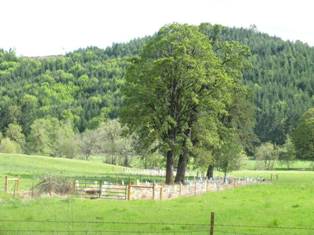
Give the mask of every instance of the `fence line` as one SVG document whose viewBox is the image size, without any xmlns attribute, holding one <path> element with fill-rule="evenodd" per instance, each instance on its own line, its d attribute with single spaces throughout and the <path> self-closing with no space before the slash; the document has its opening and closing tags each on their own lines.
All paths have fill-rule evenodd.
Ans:
<svg viewBox="0 0 314 235">
<path fill-rule="evenodd" d="M 144 199 L 160 200 L 176 198 L 182 196 L 196 195 L 212 191 L 219 191 L 230 188 L 235 188 L 237 187 L 251 184 L 264 183 L 266 179 L 254 178 L 233 178 L 229 177 L 226 181 L 222 178 L 207 179 L 193 180 L 187 180 L 185 184 L 181 184 L 167 185 L 147 182 L 143 183 L 138 182 L 135 184 L 127 183 L 129 184 L 112 184 L 109 182 L 98 180 L 94 181 L 90 179 L 79 180 L 75 180 L 75 192 L 82 197 L 99 198 L 121 199 L 125 200 Z"/>
<path fill-rule="evenodd" d="M 60 223 L 69 224 L 73 223 L 84 224 L 104 224 L 127 225 L 161 225 L 166 226 L 164 225 L 181 226 L 207 226 L 209 227 L 211 223 L 186 223 L 152 222 L 133 222 L 111 221 L 91 221 L 73 220 L 69 221 L 63 220 L 24 220 L 4 219 L 0 219 L 0 223 Z M 258 225 L 254 224 L 250 225 L 240 224 L 221 224 L 217 223 L 213 226 L 218 227 L 223 227 L 246 228 L 269 229 L 278 229 L 287 230 L 291 229 L 296 230 L 305 230 L 314 231 L 314 227 L 310 227 L 288 226 L 278 226 Z"/>
<path fill-rule="evenodd" d="M 223 229 L 231 228 L 242 229 L 255 229 L 260 230 L 258 229 L 275 230 L 297 230 L 314 231 L 314 227 L 287 226 L 273 226 L 253 224 L 225 224 L 215 223 L 214 213 L 212 211 L 210 218 L 209 223 L 184 223 L 162 222 L 134 222 L 112 221 L 94 221 L 72 220 L 34 220 L 12 219 L 0 219 L 0 227 L 7 223 L 18 224 L 24 223 L 29 224 L 35 223 L 42 224 L 50 223 L 63 224 L 92 224 L 115 225 L 128 225 L 145 226 L 149 225 L 164 226 L 175 226 L 182 227 L 184 226 L 194 228 L 192 227 L 196 227 L 203 228 L 197 231 L 205 231 L 209 231 L 213 227 L 215 228 L 214 232 L 223 231 L 228 231 Z M 82 230 L 70 230 L 72 231 L 64 230 L 54 230 L 61 232 L 73 232 L 82 231 Z M 0 229 L 0 231 L 24 231 L 22 230 Z M 39 230 L 33 229 L 31 231 L 46 231 L 44 230 Z M 99 230 L 99 232 L 107 232 L 105 231 Z M 141 232 L 139 231 L 129 231 L 132 232 Z M 112 231 L 118 231 L 116 230 L 109 230 Z M 29 231 L 31 230 L 24 230 Z M 83 230 L 86 231 L 90 230 Z"/>
<path fill-rule="evenodd" d="M 314 227 L 303 227 L 285 226 L 275 226 L 257 225 L 242 225 L 228 224 L 230 225 L 224 224 L 217 224 L 214 226 L 219 227 L 225 227 L 242 228 L 248 228 L 265 229 L 273 229 L 290 230 L 303 230 L 314 231 Z"/>
<path fill-rule="evenodd" d="M 14 181 L 13 196 L 18 195 L 25 198 L 32 198 L 35 196 L 39 196 L 42 194 L 48 194 L 49 196 L 60 195 L 74 195 L 87 198 L 96 198 L 111 199 L 130 200 L 143 199 L 160 200 L 176 198 L 180 196 L 190 196 L 212 191 L 220 191 L 225 189 L 237 187 L 250 184 L 264 183 L 268 181 L 266 179 L 257 177 L 256 178 L 244 177 L 237 178 L 229 177 L 226 180 L 222 177 L 216 177 L 209 180 L 206 178 L 192 179 L 194 180 L 187 179 L 185 184 L 164 185 L 166 184 L 147 181 L 141 182 L 138 180 L 127 180 L 127 179 L 115 182 L 114 183 L 105 178 L 83 177 L 67 177 L 51 176 L 45 177 L 34 186 L 34 182 L 32 180 L 32 186 L 29 190 L 23 191 L 19 191 L 20 182 L 19 178 L 9 178 L 5 176 L 4 186 L 5 192 L 8 192 L 8 187 L 9 181 Z"/>
<path fill-rule="evenodd" d="M 209 226 L 209 224 L 207 223 L 178 223 L 158 222 L 131 222 L 111 221 L 92 221 L 72 220 L 70 221 L 62 220 L 21 220 L 3 219 L 0 219 L 0 223 L 6 222 L 15 223 L 61 223 L 68 224 L 72 223 L 85 224 L 104 224 L 133 225 L 161 225 L 186 226 Z"/>
<path fill-rule="evenodd" d="M 31 232 L 50 233 L 54 233 L 52 234 L 59 233 L 86 233 L 90 234 L 97 233 L 118 233 L 137 234 L 160 234 L 164 233 L 167 234 L 180 233 L 178 234 L 187 233 L 204 232 L 208 232 L 208 230 L 202 230 L 184 231 L 180 230 L 164 231 L 138 231 L 118 230 L 70 230 L 72 231 L 66 230 L 44 230 L 40 229 L 36 230 L 6 230 L 0 229 L 0 232 L 24 232 L 29 234 Z"/>
</svg>

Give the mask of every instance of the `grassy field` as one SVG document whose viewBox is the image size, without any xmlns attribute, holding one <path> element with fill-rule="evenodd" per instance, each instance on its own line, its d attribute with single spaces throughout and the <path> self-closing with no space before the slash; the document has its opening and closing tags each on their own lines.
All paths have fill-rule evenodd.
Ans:
<svg viewBox="0 0 314 235">
<path fill-rule="evenodd" d="M 143 169 L 121 167 L 103 163 L 100 156 L 94 156 L 88 161 L 84 160 L 80 160 L 60 158 L 56 158 L 41 156 L 17 154 L 0 154 L 0 178 L 4 178 L 4 176 L 15 177 L 20 177 L 20 181 L 19 188 L 24 191 L 30 191 L 32 187 L 39 183 L 44 177 L 50 176 L 65 177 L 74 179 L 83 178 L 102 180 L 113 183 L 130 182 L 134 183 L 139 180 L 142 182 L 159 182 L 165 179 L 161 176 L 157 176 L 147 175 L 147 172 Z M 11 182 L 8 187 L 10 192 L 14 191 L 14 182 Z M 0 188 L 0 192 L 3 191 L 4 185 L 3 181 L 1 179 Z"/>
<path fill-rule="evenodd" d="M 284 162 L 278 161 L 277 160 L 274 164 L 274 169 L 277 170 L 312 170 L 310 171 L 314 170 L 314 166 L 313 162 L 309 161 L 307 161 L 295 160 L 290 163 L 290 168 L 288 169 Z M 263 168 L 263 162 L 261 161 L 257 162 L 256 160 L 247 160 L 243 162 L 242 167 L 243 169 L 252 170 L 258 170 Z"/>
<path fill-rule="evenodd" d="M 216 213 L 216 234 L 287 234 L 313 234 L 314 230 L 299 229 L 302 228 L 311 228 L 314 220 L 314 173 L 310 171 L 261 171 L 243 170 L 231 173 L 236 176 L 261 176 L 267 178 L 272 174 L 279 174 L 279 180 L 270 184 L 254 185 L 218 192 L 213 192 L 193 197 L 188 197 L 165 201 L 125 201 L 91 200 L 72 198 L 45 198 L 34 200 L 27 200 L 15 199 L 0 193 L 0 228 L 0 234 L 10 234 L 1 231 L 8 229 L 34 230 L 98 231 L 102 230 L 111 231 L 123 231 L 119 234 L 129 234 L 125 232 L 140 231 L 144 234 L 159 231 L 163 234 L 208 234 L 209 215 L 212 210 Z M 28 176 L 35 174 L 57 173 L 64 175 L 100 175 L 105 172 L 119 172 L 121 168 L 98 163 L 73 160 L 48 158 L 36 156 L 12 155 L 0 155 L 0 175 L 21 175 Z M 262 227 L 242 227 L 238 225 L 257 225 Z M 282 227 L 300 227 L 298 229 L 286 228 Z M 238 226 L 222 226 L 220 225 L 236 225 Z M 104 234 L 118 234 L 111 232 Z M 34 232 L 29 234 L 38 234 Z"/>
<path fill-rule="evenodd" d="M 181 231 L 176 234 L 184 234 L 184 231 L 207 229 L 206 225 L 200 225 L 190 226 L 181 224 L 208 224 L 210 211 L 216 211 L 217 234 L 225 234 L 217 232 L 222 230 L 239 234 L 313 234 L 312 231 L 305 230 L 281 229 L 279 227 L 312 227 L 314 216 L 314 174 L 310 172 L 280 172 L 279 180 L 271 184 L 255 185 L 218 192 L 166 201 L 121 201 L 89 200 L 69 198 L 60 199 L 44 199 L 29 201 L 23 201 L 16 199 L 3 200 L 0 204 L 0 219 L 5 220 L 25 220 L 29 223 L 7 222 L 1 222 L 1 229 L 75 230 L 101 230 L 148 231 L 162 231 L 166 232 Z M 248 175 L 269 176 L 269 172 L 239 171 L 235 175 Z M 219 227 L 219 225 L 253 225 L 266 226 L 263 228 Z M 132 224 L 83 223 L 89 221 L 130 223 Z M 181 225 L 136 224 L 132 223 L 176 223 Z M 39 222 L 47 220 L 68 221 L 73 223 Z M 208 234 L 203 231 L 198 234 Z"/>
<path fill-rule="evenodd" d="M 114 166 L 105 164 L 101 164 L 96 161 L 90 161 L 76 160 L 61 158 L 57 158 L 38 156 L 33 155 L 13 154 L 0 154 L 0 175 L 17 175 L 28 176 L 49 174 L 60 175 L 100 175 L 106 173 L 120 172 L 122 169 L 122 167 Z"/>
<path fill-rule="evenodd" d="M 101 164 L 97 162 L 93 162 L 78 160 L 73 160 L 61 158 L 57 158 L 38 156 L 33 155 L 13 154 L 0 154 L 0 176 L 1 178 L 6 175 L 9 176 L 19 176 L 22 180 L 21 187 L 25 189 L 31 187 L 32 181 L 37 182 L 40 176 L 54 175 L 67 176 L 100 176 L 107 173 L 115 173 L 121 172 L 123 168 L 116 166 Z M 3 188 L 3 184 L 1 179 L 0 190 L 1 192 Z"/>
</svg>

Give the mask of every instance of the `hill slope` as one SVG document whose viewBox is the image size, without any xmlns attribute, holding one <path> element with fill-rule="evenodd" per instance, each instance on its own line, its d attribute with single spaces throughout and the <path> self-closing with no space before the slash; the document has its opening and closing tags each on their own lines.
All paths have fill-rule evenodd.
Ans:
<svg viewBox="0 0 314 235">
<path fill-rule="evenodd" d="M 18 154 L 4 154 L 0 153 L 0 176 L 7 175 L 20 175 L 26 177 L 38 176 L 51 174 L 52 175 L 77 176 L 94 176 L 123 171 L 123 167 L 105 164 L 99 162 L 61 158 L 56 158 L 41 156 Z"/>
<path fill-rule="evenodd" d="M 0 117 L 0 131 L 4 132 L 9 123 L 16 122 L 22 125 L 24 132 L 28 134 L 32 122 L 39 117 L 53 116 L 62 119 L 70 119 L 79 131 L 95 127 L 106 117 L 113 118 L 117 117 L 117 110 L 121 101 L 119 89 L 123 82 L 123 78 L 129 57 L 137 55 L 149 37 L 133 40 L 128 43 L 120 44 L 115 44 L 105 50 L 93 47 L 75 51 L 64 56 L 60 56 L 41 58 L 17 58 L 12 51 L 6 52 L 0 50 Z M 261 141 L 271 141 L 278 144 L 283 144 L 287 134 L 294 128 L 299 117 L 305 110 L 314 105 L 314 48 L 298 41 L 294 43 L 287 41 L 258 32 L 254 29 L 231 28 L 223 27 L 219 35 L 225 40 L 236 40 L 250 47 L 252 52 L 251 61 L 254 68 L 245 72 L 244 78 L 246 83 L 251 89 L 257 109 L 255 132 Z M 214 31 L 213 25 L 207 24 L 202 24 L 202 31 L 211 38 Z"/>
</svg>

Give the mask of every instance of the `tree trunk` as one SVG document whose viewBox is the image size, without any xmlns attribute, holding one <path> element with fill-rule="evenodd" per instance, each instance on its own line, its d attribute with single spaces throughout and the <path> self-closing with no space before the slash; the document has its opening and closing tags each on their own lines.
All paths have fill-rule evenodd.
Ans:
<svg viewBox="0 0 314 235">
<path fill-rule="evenodd" d="M 213 177 L 214 165 L 210 164 L 208 167 L 206 175 L 208 179 L 214 178 Z"/>
<path fill-rule="evenodd" d="M 172 150 L 169 150 L 167 153 L 166 170 L 166 182 L 164 183 L 169 184 L 173 184 L 173 154 Z"/>
<path fill-rule="evenodd" d="M 187 143 L 188 139 L 191 139 L 191 133 L 192 123 L 193 122 L 189 123 L 189 127 L 185 132 L 186 137 L 185 138 L 182 147 L 183 151 L 179 158 L 177 169 L 177 171 L 175 181 L 177 183 L 184 183 L 185 179 L 186 168 L 187 166 L 189 155 L 189 150 L 187 146 Z"/>
<path fill-rule="evenodd" d="M 177 168 L 177 171 L 175 179 L 175 183 L 184 183 L 185 179 L 186 168 L 188 159 L 188 152 L 187 148 L 184 148 L 183 151 L 184 152 L 180 155 Z"/>
</svg>

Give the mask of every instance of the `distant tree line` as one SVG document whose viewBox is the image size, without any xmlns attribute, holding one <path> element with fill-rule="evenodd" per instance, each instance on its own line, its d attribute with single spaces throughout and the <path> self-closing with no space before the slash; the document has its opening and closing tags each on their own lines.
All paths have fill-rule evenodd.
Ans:
<svg viewBox="0 0 314 235">
<path fill-rule="evenodd" d="M 30 134 L 27 137 L 23 134 L 21 126 L 17 124 L 10 124 L 5 133 L 0 135 L 0 152 L 9 153 L 20 153 L 35 154 L 54 157 L 77 158 L 88 160 L 92 156 L 98 155 L 102 157 L 104 162 L 117 165 L 130 166 L 132 157 L 135 155 L 135 143 L 136 139 L 132 136 L 123 133 L 126 131 L 117 120 L 109 120 L 100 124 L 96 129 L 87 130 L 82 133 L 75 132 L 71 123 L 60 121 L 55 118 L 44 118 L 40 119 L 36 119 L 31 126 Z"/>
</svg>

